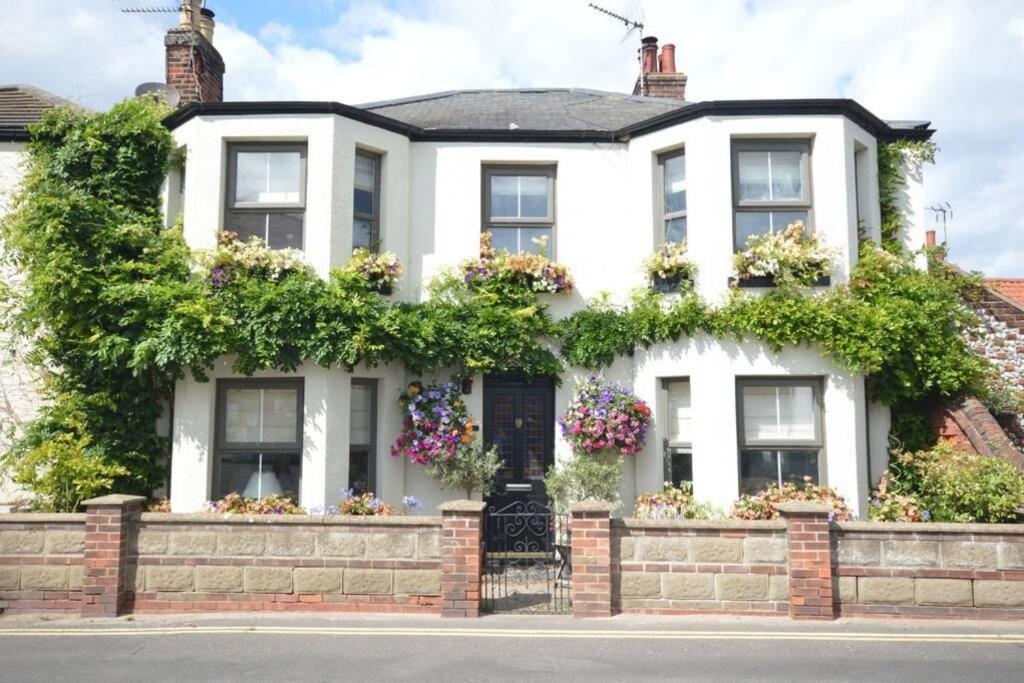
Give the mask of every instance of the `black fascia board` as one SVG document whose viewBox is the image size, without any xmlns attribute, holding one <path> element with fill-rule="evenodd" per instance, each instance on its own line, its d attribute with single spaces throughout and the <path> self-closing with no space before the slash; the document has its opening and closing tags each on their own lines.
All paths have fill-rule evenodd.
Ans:
<svg viewBox="0 0 1024 683">
<path fill-rule="evenodd" d="M 519 142 L 619 142 L 702 117 L 715 116 L 841 115 L 856 123 L 880 140 L 928 140 L 935 131 L 926 127 L 905 129 L 893 128 L 855 101 L 848 99 L 789 99 L 785 100 L 722 100 L 695 103 L 613 131 L 570 130 L 482 129 L 465 128 L 425 129 L 366 110 L 335 102 L 317 101 L 228 102 L 187 104 L 165 118 L 163 123 L 172 130 L 197 115 L 219 115 L 334 114 L 403 135 L 415 141 L 474 142 L 490 141 Z"/>
</svg>

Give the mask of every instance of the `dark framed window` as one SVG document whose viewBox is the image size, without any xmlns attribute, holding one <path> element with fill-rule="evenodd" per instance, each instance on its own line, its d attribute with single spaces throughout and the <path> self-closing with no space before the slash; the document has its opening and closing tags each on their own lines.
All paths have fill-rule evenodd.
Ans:
<svg viewBox="0 0 1024 683">
<path fill-rule="evenodd" d="M 658 179 L 660 215 L 660 239 L 664 242 L 682 242 L 687 236 L 686 158 L 684 151 L 680 150 L 658 156 Z"/>
<path fill-rule="evenodd" d="M 752 493 L 762 490 L 773 482 L 780 485 L 786 482 L 802 483 L 807 476 L 815 483 L 820 483 L 823 461 L 821 380 L 814 378 L 744 378 L 737 381 L 740 487 L 741 493 Z"/>
<path fill-rule="evenodd" d="M 365 248 L 379 252 L 380 236 L 381 155 L 357 149 L 355 159 L 353 210 L 353 249 Z"/>
<path fill-rule="evenodd" d="M 228 163 L 225 230 L 236 232 L 243 241 L 255 236 L 264 240 L 273 249 L 302 248 L 306 197 L 306 145 L 293 143 L 233 143 L 228 146 Z"/>
<path fill-rule="evenodd" d="M 691 430 L 691 396 L 689 380 L 684 378 L 662 379 L 667 430 L 664 443 L 665 455 L 665 480 L 678 487 L 681 482 L 693 482 L 693 472 Z"/>
<path fill-rule="evenodd" d="M 734 212 L 734 249 L 739 250 L 745 248 L 748 238 L 780 231 L 794 221 L 802 221 L 809 226 L 812 218 L 812 198 L 810 178 L 810 142 L 805 140 L 785 141 L 739 140 L 732 143 L 732 161 Z"/>
<path fill-rule="evenodd" d="M 216 417 L 213 498 L 220 498 L 233 491 L 252 498 L 262 498 L 272 494 L 292 496 L 297 501 L 300 488 L 302 451 L 303 379 L 222 379 L 217 381 Z"/>
<path fill-rule="evenodd" d="M 348 485 L 356 495 L 376 490 L 377 394 L 377 381 L 370 379 L 353 379 L 351 384 L 350 407 L 350 435 Z"/>
<path fill-rule="evenodd" d="M 498 250 L 504 249 L 512 253 L 540 253 L 542 249 L 540 242 L 546 239 L 548 256 L 553 255 L 555 216 L 555 184 L 556 170 L 554 166 L 484 166 L 483 171 L 483 219 L 482 230 L 492 233 L 492 246 Z"/>
</svg>

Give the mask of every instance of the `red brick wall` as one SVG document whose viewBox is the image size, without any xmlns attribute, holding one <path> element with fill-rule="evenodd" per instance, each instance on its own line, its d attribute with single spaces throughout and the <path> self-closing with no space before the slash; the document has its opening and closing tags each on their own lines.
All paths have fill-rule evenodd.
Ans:
<svg viewBox="0 0 1024 683">
<path fill-rule="evenodd" d="M 166 82 L 176 88 L 181 94 L 181 103 L 200 102 L 219 102 L 223 100 L 223 78 L 225 67 L 222 57 L 215 47 L 198 33 L 187 29 L 173 29 L 165 35 L 166 61 Z"/>
</svg>

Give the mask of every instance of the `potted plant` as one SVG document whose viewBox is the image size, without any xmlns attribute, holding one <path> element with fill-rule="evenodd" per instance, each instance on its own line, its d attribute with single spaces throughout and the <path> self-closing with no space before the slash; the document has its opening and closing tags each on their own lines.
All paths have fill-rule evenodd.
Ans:
<svg viewBox="0 0 1024 683">
<path fill-rule="evenodd" d="M 394 285 L 402 273 L 402 267 L 396 255 L 391 252 L 376 253 L 364 248 L 356 248 L 353 253 L 352 257 L 346 268 L 350 272 L 357 274 L 366 280 L 370 289 L 387 297 L 394 292 Z"/>
<path fill-rule="evenodd" d="M 830 284 L 830 266 L 837 252 L 822 243 L 816 233 L 804 225 L 803 221 L 795 221 L 779 232 L 752 236 L 748 238 L 745 248 L 734 255 L 735 285 L 741 287 L 772 286 L 805 287 Z"/>
<path fill-rule="evenodd" d="M 658 292 L 667 293 L 679 291 L 685 286 L 692 286 L 696 272 L 696 265 L 688 258 L 686 239 L 679 242 L 666 242 L 659 246 L 656 251 L 644 260 L 644 269 L 651 282 L 651 290 Z"/>
<path fill-rule="evenodd" d="M 652 412 L 648 405 L 629 390 L 596 377 L 591 377 L 577 386 L 576 393 L 566 412 L 559 421 L 563 436 L 572 446 L 574 453 L 591 455 L 607 452 L 614 452 L 620 455 L 632 455 L 642 451 Z"/>
</svg>

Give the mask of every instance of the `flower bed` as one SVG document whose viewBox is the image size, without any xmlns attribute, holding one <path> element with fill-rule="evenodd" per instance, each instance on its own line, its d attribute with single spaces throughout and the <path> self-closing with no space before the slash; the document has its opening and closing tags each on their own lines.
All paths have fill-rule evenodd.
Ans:
<svg viewBox="0 0 1024 683">
<path fill-rule="evenodd" d="M 836 251 L 822 244 L 817 235 L 800 221 L 789 224 L 783 231 L 748 238 L 745 248 L 733 256 L 737 283 L 741 287 L 744 283 L 759 282 L 763 286 L 812 286 L 830 275 L 830 263 L 835 257 Z"/>
<path fill-rule="evenodd" d="M 402 267 L 396 255 L 392 252 L 376 253 L 364 248 L 356 248 L 351 259 L 344 269 L 358 275 L 366 280 L 371 289 L 385 295 L 390 295 L 393 291 L 396 282 L 402 274 Z"/>
<path fill-rule="evenodd" d="M 392 457 L 408 456 L 411 461 L 418 464 L 426 464 L 438 458 L 453 458 L 458 447 L 470 443 L 474 434 L 474 424 L 462 399 L 459 382 L 453 381 L 438 387 L 425 387 L 419 382 L 411 383 L 399 399 L 404 415 L 403 430 L 391 449 Z"/>
<path fill-rule="evenodd" d="M 852 518 L 852 512 L 843 497 L 830 487 L 812 484 L 808 476 L 801 487 L 791 482 L 784 483 L 781 487 L 774 483 L 770 484 L 765 490 L 755 494 L 744 495 L 734 504 L 732 516 L 743 520 L 772 520 L 780 518 L 779 504 L 791 501 L 810 501 L 828 504 L 832 509 L 829 516 L 830 521 L 846 521 Z"/>
<path fill-rule="evenodd" d="M 636 519 L 657 520 L 710 519 L 716 516 L 714 508 L 709 503 L 698 503 L 693 495 L 692 484 L 688 482 L 683 482 L 677 487 L 670 482 L 665 482 L 662 490 L 657 493 L 647 493 L 641 494 L 635 499 L 633 514 Z"/>
<path fill-rule="evenodd" d="M 205 511 L 229 514 L 251 514 L 299 515 L 307 513 L 304 509 L 293 501 L 290 497 L 271 495 L 261 499 L 257 499 L 244 497 L 237 493 L 230 493 L 220 500 L 206 502 Z"/>
<path fill-rule="evenodd" d="M 593 454 L 610 451 L 625 455 L 638 453 L 643 447 L 651 415 L 651 411 L 648 405 L 628 390 L 592 376 L 578 386 L 575 395 L 566 412 L 559 421 L 563 435 L 571 444 L 576 454 Z"/>
<path fill-rule="evenodd" d="M 666 242 L 659 246 L 655 253 L 646 258 L 644 262 L 644 271 L 651 280 L 651 288 L 655 291 L 666 293 L 677 291 L 683 288 L 692 286 L 696 272 L 696 266 L 689 258 L 687 254 L 687 244 L 684 239 L 682 242 Z"/>
<path fill-rule="evenodd" d="M 491 245 L 491 234 L 486 232 L 481 234 L 479 258 L 464 261 L 461 268 L 465 282 L 469 284 L 482 284 L 493 281 L 523 286 L 537 293 L 563 293 L 571 290 L 574 282 L 566 267 L 547 258 L 546 253 L 547 240 L 543 237 L 539 243 L 541 247 L 541 254 L 509 254 L 506 250 L 496 251 Z"/>
</svg>

